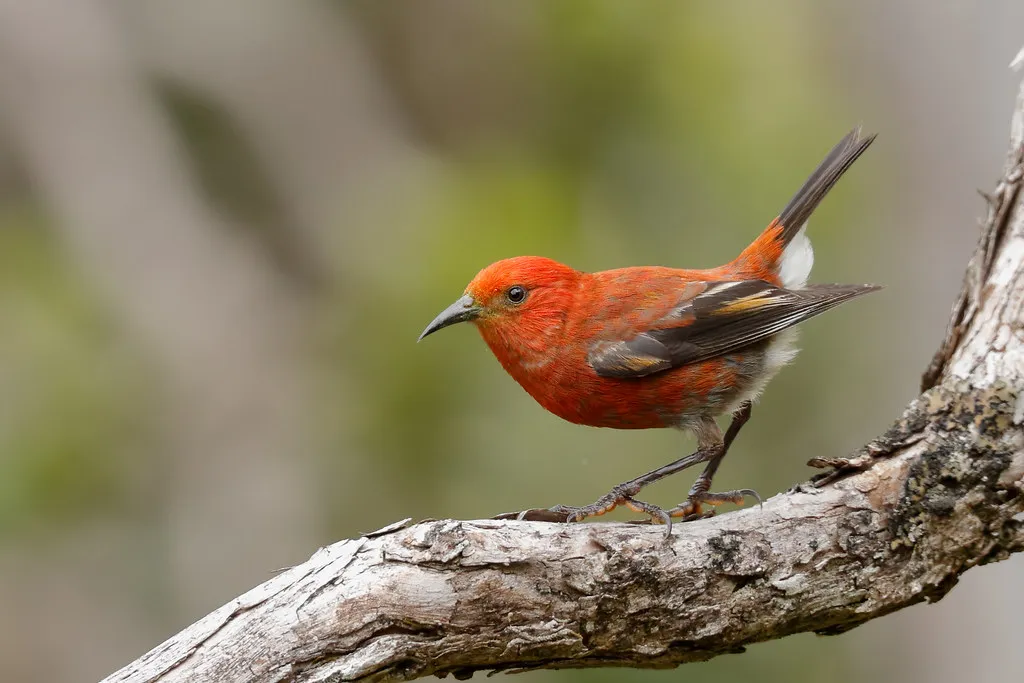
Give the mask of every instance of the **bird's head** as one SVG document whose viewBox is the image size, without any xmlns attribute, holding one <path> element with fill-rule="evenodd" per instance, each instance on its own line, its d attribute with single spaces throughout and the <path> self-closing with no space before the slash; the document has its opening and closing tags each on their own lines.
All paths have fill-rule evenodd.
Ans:
<svg viewBox="0 0 1024 683">
<path fill-rule="evenodd" d="M 521 350 L 523 343 L 532 346 L 560 326 L 575 295 L 582 273 L 548 258 L 525 256 L 506 259 L 492 264 L 481 270 L 466 288 L 464 295 L 435 318 L 420 336 L 419 340 L 441 329 L 460 322 L 471 321 L 476 325 L 494 352 L 499 353 L 499 347 L 509 350 Z"/>
</svg>

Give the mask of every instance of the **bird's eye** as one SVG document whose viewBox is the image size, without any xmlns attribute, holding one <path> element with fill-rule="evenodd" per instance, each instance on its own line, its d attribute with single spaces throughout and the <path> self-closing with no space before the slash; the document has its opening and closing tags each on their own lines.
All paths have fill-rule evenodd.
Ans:
<svg viewBox="0 0 1024 683">
<path fill-rule="evenodd" d="M 521 304 L 526 298 L 527 292 L 522 286 L 516 285 L 509 288 L 506 293 L 506 297 L 511 304 Z"/>
</svg>

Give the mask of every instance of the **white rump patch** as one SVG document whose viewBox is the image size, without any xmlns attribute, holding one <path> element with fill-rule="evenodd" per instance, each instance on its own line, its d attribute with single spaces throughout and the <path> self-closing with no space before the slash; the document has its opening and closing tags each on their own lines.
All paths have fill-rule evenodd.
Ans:
<svg viewBox="0 0 1024 683">
<path fill-rule="evenodd" d="M 813 249 L 809 239 L 806 235 L 806 223 L 784 250 L 779 263 L 778 273 L 783 286 L 789 289 L 799 289 L 805 286 L 813 265 L 814 258 Z"/>
</svg>

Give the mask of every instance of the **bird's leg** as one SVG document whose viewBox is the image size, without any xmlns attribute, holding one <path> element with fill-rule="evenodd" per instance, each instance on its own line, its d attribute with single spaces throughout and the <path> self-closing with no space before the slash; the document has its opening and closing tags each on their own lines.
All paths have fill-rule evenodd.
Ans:
<svg viewBox="0 0 1024 683">
<path fill-rule="evenodd" d="M 709 417 L 700 422 L 695 430 L 698 440 L 698 449 L 690 454 L 614 487 L 610 492 L 593 503 L 583 506 L 558 505 L 547 509 L 539 509 L 501 515 L 497 518 L 514 518 L 522 520 L 578 522 L 590 517 L 602 515 L 624 505 L 636 512 L 647 514 L 655 521 L 666 524 L 666 537 L 671 533 L 671 517 L 682 517 L 685 522 L 705 516 L 700 504 L 715 506 L 726 502 L 741 503 L 746 495 L 761 499 L 755 491 L 746 489 L 716 493 L 709 493 L 712 479 L 727 450 L 743 425 L 750 418 L 751 406 L 747 401 L 733 415 L 733 419 L 724 437 L 715 421 Z M 708 463 L 689 492 L 687 502 L 666 511 L 655 505 L 633 498 L 646 486 L 682 470 L 703 462 Z"/>
<path fill-rule="evenodd" d="M 546 511 L 556 518 L 569 522 L 581 521 L 589 517 L 602 515 L 622 505 L 626 506 L 635 511 L 650 515 L 655 520 L 672 526 L 668 513 L 655 505 L 634 499 L 634 496 L 646 486 L 670 475 L 699 463 L 711 461 L 717 456 L 722 446 L 720 431 L 717 438 L 711 443 L 700 443 L 698 450 L 684 457 L 614 487 L 610 492 L 593 503 L 585 506 L 571 506 L 557 505 Z M 537 516 L 531 510 L 519 514 L 520 519 L 539 518 L 549 519 L 543 515 Z"/>
<path fill-rule="evenodd" d="M 721 442 L 721 446 L 715 457 L 711 458 L 689 491 L 687 501 L 667 511 L 671 517 L 682 517 L 684 522 L 710 515 L 714 512 L 704 513 L 702 505 L 716 506 L 727 502 L 741 504 L 747 495 L 761 501 L 760 497 L 753 489 L 741 489 L 716 493 L 710 492 L 713 477 L 732 443 L 745 423 L 749 420 L 751 413 L 751 402 L 744 402 L 733 414 L 732 420 Z"/>
</svg>

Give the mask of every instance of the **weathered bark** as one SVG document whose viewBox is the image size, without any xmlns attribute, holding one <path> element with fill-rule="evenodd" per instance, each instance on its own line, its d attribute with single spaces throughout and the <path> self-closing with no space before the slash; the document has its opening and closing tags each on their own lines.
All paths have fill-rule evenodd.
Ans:
<svg viewBox="0 0 1024 683">
<path fill-rule="evenodd" d="M 837 633 L 911 604 L 941 598 L 967 569 L 1024 549 L 1024 324 L 1024 209 L 1020 190 L 1024 168 L 1024 88 L 1014 118 L 1009 164 L 992 196 L 983 237 L 971 261 L 947 336 L 924 378 L 924 391 L 887 432 L 848 458 L 815 460 L 840 470 L 753 508 L 678 527 L 667 543 L 660 528 L 613 524 L 566 525 L 508 521 L 427 521 L 406 528 L 401 524 L 364 537 L 335 544 L 219 609 L 113 675 L 106 681 L 270 681 L 403 680 L 431 674 L 465 676 L 477 670 L 605 666 L 668 667 L 742 649 L 745 645 L 803 631 Z"/>
</svg>

